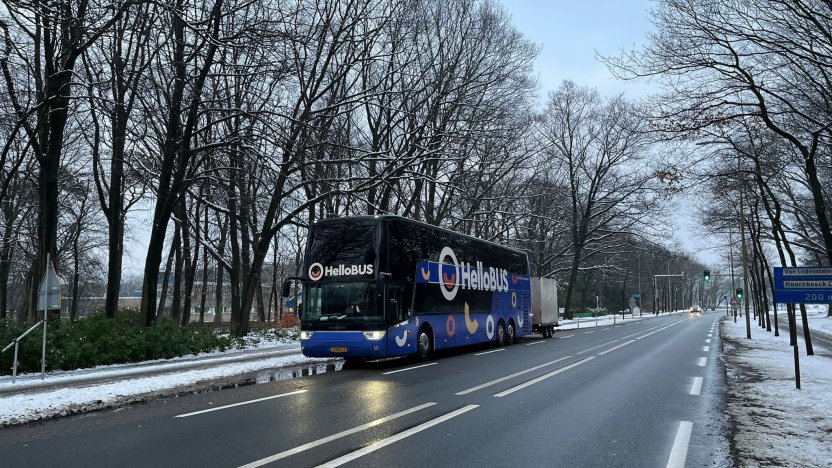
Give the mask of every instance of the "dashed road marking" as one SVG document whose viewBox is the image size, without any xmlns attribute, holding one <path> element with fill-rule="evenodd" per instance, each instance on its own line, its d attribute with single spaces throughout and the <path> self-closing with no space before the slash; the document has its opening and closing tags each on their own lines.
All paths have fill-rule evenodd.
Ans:
<svg viewBox="0 0 832 468">
<path fill-rule="evenodd" d="M 669 468 L 684 468 L 690 438 L 692 430 L 692 422 L 686 421 L 680 421 L 679 426 L 666 467 Z"/>
<path fill-rule="evenodd" d="M 694 377 L 690 392 L 690 395 L 699 396 L 700 394 L 703 381 L 703 377 Z"/>
<path fill-rule="evenodd" d="M 250 463 L 242 466 L 239 468 L 256 468 L 310 449 L 339 439 L 401 417 L 438 404 L 434 402 L 430 402 L 390 415 L 375 420 L 370 422 L 306 444 L 294 448 Z"/>
<path fill-rule="evenodd" d="M 456 395 L 463 395 L 468 394 L 510 379 L 533 371 L 556 363 L 572 357 L 573 356 L 565 356 L 531 368 L 520 371 L 510 375 L 493 380 L 477 386 L 456 393 Z"/>
<path fill-rule="evenodd" d="M 433 419 L 414 427 L 373 443 L 370 445 L 318 466 L 321 468 L 332 468 L 337 467 L 380 449 L 388 445 L 392 444 L 443 422 L 451 419 L 474 409 L 479 405 L 469 405 Z"/>
<path fill-rule="evenodd" d="M 479 356 L 492 353 L 498 352 L 505 351 L 505 348 L 498 348 L 500 349 L 496 349 L 488 351 L 477 353 L 474 354 L 475 356 Z"/>
<path fill-rule="evenodd" d="M 582 360 L 548 373 L 524 383 L 508 389 L 493 396 L 498 397 L 503 397 L 520 390 L 539 382 L 570 369 L 574 368 L 595 358 L 595 356 L 591 356 Z"/>
<path fill-rule="evenodd" d="M 393 371 L 383 372 L 382 375 L 388 375 L 413 370 L 429 366 L 432 366 L 438 364 L 434 362 L 435 363 L 429 363 L 411 367 L 395 370 Z"/>
<path fill-rule="evenodd" d="M 250 404 L 283 397 L 307 392 L 308 390 L 304 389 L 277 395 L 236 403 L 193 412 L 175 416 L 175 418 L 183 418 L 198 415 L 230 408 Z"/>
</svg>

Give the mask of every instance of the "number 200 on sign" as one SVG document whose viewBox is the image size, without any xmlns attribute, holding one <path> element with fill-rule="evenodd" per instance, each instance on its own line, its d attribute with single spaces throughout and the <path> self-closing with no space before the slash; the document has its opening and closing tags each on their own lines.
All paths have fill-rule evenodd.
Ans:
<svg viewBox="0 0 832 468">
<path fill-rule="evenodd" d="M 832 300 L 832 294 L 831 294 L 827 296 L 826 294 L 822 293 L 806 293 L 805 296 L 805 300 L 808 301 L 823 301 Z"/>
</svg>

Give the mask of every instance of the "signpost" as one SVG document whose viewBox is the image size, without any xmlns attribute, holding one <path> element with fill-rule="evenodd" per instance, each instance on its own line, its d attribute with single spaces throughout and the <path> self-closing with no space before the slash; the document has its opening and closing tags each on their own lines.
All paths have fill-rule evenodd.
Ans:
<svg viewBox="0 0 832 468">
<path fill-rule="evenodd" d="M 47 337 L 48 312 L 51 310 L 61 310 L 61 293 L 60 284 L 49 254 L 47 254 L 47 260 L 46 271 L 38 292 L 38 303 L 37 310 L 43 311 L 43 332 L 42 355 L 42 373 L 41 380 L 44 380 L 45 376 L 46 343 Z"/>
<path fill-rule="evenodd" d="M 776 302 L 790 304 L 832 304 L 832 266 L 813 266 L 811 267 L 774 267 L 774 294 Z M 795 344 L 794 351 L 796 386 L 800 390 L 799 352 Z"/>
<path fill-rule="evenodd" d="M 781 303 L 825 304 L 832 303 L 832 266 L 821 266 L 817 267 L 774 267 L 774 289 L 775 301 Z"/>
</svg>

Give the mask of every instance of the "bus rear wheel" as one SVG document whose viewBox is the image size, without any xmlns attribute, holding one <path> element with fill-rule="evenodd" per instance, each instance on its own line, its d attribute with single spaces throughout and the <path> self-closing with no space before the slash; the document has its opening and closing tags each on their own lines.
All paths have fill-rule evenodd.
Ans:
<svg viewBox="0 0 832 468">
<path fill-rule="evenodd" d="M 417 341 L 417 358 L 421 361 L 426 361 L 430 359 L 432 352 L 432 341 L 430 332 L 425 328 L 419 330 Z"/>
<path fill-rule="evenodd" d="M 509 321 L 507 328 L 506 341 L 506 345 L 510 345 L 514 344 L 516 336 L 515 327 L 513 322 Z"/>
<path fill-rule="evenodd" d="M 506 344 L 506 335 L 504 322 L 500 321 L 497 326 L 496 335 L 496 340 L 497 346 L 501 347 Z"/>
</svg>

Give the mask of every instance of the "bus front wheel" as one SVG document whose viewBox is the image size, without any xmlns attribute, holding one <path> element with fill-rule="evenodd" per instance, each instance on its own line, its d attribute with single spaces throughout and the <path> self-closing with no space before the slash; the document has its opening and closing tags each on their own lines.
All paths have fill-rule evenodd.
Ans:
<svg viewBox="0 0 832 468">
<path fill-rule="evenodd" d="M 417 356 L 420 361 L 425 361 L 429 360 L 432 352 L 432 342 L 431 335 L 428 329 L 424 328 L 419 330 L 417 341 Z"/>
</svg>

